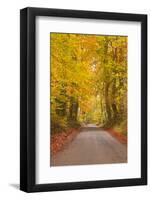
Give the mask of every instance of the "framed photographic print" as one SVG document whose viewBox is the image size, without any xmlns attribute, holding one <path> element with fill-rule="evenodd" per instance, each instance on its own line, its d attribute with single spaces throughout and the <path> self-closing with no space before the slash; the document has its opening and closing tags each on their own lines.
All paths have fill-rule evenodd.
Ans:
<svg viewBox="0 0 151 200">
<path fill-rule="evenodd" d="M 21 10 L 20 15 L 20 134 L 20 189 L 27 192 L 33 192 L 78 189 L 128 186 L 137 185 L 147 185 L 147 16 L 142 14 L 132 14 L 86 11 L 39 8 L 26 8 Z"/>
</svg>

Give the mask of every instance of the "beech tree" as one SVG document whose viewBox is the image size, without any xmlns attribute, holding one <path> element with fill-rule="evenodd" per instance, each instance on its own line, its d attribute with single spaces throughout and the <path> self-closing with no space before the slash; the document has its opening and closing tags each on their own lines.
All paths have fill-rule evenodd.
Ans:
<svg viewBox="0 0 151 200">
<path fill-rule="evenodd" d="M 77 34 L 50 33 L 50 39 L 51 43 L 50 48 L 50 68 L 51 82 L 50 80 L 51 95 L 50 99 L 51 105 L 51 125 L 52 133 L 57 133 L 65 130 L 71 127 L 75 127 L 80 126 L 84 123 L 94 123 L 104 127 L 111 127 L 117 125 L 123 124 L 126 134 L 127 120 L 127 36 L 112 36 Z"/>
</svg>

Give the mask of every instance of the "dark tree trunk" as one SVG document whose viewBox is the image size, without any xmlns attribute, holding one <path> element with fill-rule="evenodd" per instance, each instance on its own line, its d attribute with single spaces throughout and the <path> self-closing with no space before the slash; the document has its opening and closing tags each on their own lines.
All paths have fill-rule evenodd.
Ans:
<svg viewBox="0 0 151 200">
<path fill-rule="evenodd" d="M 105 98 L 106 108 L 108 120 L 107 120 L 109 124 L 111 121 L 111 111 L 110 104 L 108 91 L 109 89 L 109 84 L 108 82 L 105 86 Z"/>
<path fill-rule="evenodd" d="M 116 99 L 115 95 L 116 91 L 116 78 L 114 78 L 112 84 L 112 105 L 113 117 L 113 121 L 116 122 L 118 114 L 118 112 L 116 104 Z"/>
<path fill-rule="evenodd" d="M 73 97 L 71 97 L 70 100 L 69 117 L 69 120 L 73 121 L 77 121 L 78 111 L 78 100 Z"/>
</svg>

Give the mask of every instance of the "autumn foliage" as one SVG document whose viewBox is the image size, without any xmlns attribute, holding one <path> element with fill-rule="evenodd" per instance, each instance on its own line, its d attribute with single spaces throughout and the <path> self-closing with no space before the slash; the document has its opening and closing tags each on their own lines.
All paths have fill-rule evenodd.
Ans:
<svg viewBox="0 0 151 200">
<path fill-rule="evenodd" d="M 102 127 L 118 129 L 126 135 L 127 133 L 127 43 L 128 38 L 124 36 L 90 35 L 86 34 L 76 34 L 50 33 L 50 67 L 51 79 L 50 83 L 51 95 L 50 99 L 51 109 L 51 130 L 52 134 L 64 132 L 71 128 L 79 127 L 85 124 L 92 123 L 96 124 Z"/>
</svg>

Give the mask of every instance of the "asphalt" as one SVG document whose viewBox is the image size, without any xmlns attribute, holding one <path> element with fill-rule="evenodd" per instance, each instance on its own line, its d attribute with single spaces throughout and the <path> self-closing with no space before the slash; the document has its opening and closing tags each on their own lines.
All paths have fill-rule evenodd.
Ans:
<svg viewBox="0 0 151 200">
<path fill-rule="evenodd" d="M 66 146 L 62 151 L 58 152 L 55 156 L 51 158 L 51 166 L 55 166 L 76 165 L 82 165 L 97 164 L 101 164 L 122 163 L 126 163 L 127 161 L 127 147 L 125 144 L 121 144 L 117 139 L 112 136 L 106 131 L 102 129 L 102 130 L 96 126 L 94 125 L 88 125 L 88 126 L 83 128 L 83 129 L 70 144 L 66 145 Z"/>
</svg>

